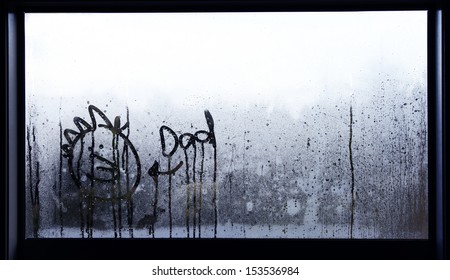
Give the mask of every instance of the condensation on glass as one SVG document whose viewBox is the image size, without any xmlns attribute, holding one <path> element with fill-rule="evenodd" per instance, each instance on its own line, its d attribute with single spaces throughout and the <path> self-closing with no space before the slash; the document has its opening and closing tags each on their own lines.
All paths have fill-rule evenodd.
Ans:
<svg viewBox="0 0 450 280">
<path fill-rule="evenodd" d="M 427 46 L 426 11 L 401 12 L 297 13 L 79 14 L 26 14 L 26 137 L 25 141 L 26 233 L 27 238 L 93 238 L 100 237 L 135 238 L 352 238 L 428 239 Z"/>
</svg>

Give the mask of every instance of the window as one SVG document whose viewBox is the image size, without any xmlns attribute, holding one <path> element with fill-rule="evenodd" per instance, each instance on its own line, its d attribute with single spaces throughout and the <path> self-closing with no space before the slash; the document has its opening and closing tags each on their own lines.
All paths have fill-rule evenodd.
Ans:
<svg viewBox="0 0 450 280">
<path fill-rule="evenodd" d="M 50 244 L 103 247 L 116 246 L 122 252 L 135 243 L 174 248 L 179 244 L 186 248 L 207 242 L 220 248 L 242 245 L 257 252 L 259 245 L 275 246 L 293 244 L 303 248 L 362 247 L 377 252 L 373 244 L 389 244 L 382 240 L 394 240 L 392 248 L 406 244 L 419 255 L 431 257 L 436 236 L 434 208 L 436 191 L 434 106 L 436 90 L 430 79 L 433 75 L 429 24 L 434 17 L 425 11 L 302 12 L 294 11 L 272 12 L 182 13 L 25 13 L 23 18 L 24 36 L 24 69 L 23 98 L 24 125 L 19 137 L 24 149 L 19 155 L 21 181 L 23 256 L 42 255 L 32 250 Z"/>
</svg>

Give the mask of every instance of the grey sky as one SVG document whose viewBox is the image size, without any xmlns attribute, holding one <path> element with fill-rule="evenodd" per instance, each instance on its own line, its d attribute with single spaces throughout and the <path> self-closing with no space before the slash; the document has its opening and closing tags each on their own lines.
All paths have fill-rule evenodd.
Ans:
<svg viewBox="0 0 450 280">
<path fill-rule="evenodd" d="M 356 12 L 352 13 L 237 13 L 115 14 L 26 14 L 26 47 L 27 95 L 40 98 L 60 96 L 77 96 L 86 99 L 107 95 L 121 102 L 138 99 L 143 107 L 155 100 L 177 107 L 200 102 L 202 107 L 213 103 L 250 105 L 256 102 L 270 108 L 277 107 L 288 109 L 294 116 L 302 106 L 309 104 L 332 89 L 334 94 L 347 96 L 366 87 L 377 72 L 391 73 L 394 79 L 397 74 L 404 81 L 426 79 L 426 12 Z"/>
</svg>

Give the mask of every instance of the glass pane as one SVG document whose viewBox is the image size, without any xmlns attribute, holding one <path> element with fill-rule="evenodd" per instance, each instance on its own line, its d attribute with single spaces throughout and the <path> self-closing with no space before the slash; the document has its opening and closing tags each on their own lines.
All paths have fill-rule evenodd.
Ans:
<svg viewBox="0 0 450 280">
<path fill-rule="evenodd" d="M 135 237 L 144 238 L 367 238 L 428 239 L 427 46 L 427 20 L 425 11 L 402 12 L 268 13 L 62 14 L 26 14 L 26 237 L 57 238 Z"/>
</svg>

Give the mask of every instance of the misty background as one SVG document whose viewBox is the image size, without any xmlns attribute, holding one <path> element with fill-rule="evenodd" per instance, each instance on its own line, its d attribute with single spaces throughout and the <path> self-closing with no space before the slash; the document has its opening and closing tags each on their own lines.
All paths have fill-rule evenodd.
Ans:
<svg viewBox="0 0 450 280">
<path fill-rule="evenodd" d="M 296 238 L 428 238 L 427 52 L 426 11 L 402 12 L 279 13 L 74 14 L 26 14 L 26 45 L 27 175 L 27 237 L 82 237 L 85 205 L 81 205 L 78 190 L 70 175 L 67 158 L 60 160 L 60 142 L 67 143 L 60 130 L 77 129 L 72 118 L 79 117 L 91 123 L 87 107 L 94 104 L 113 122 L 118 115 L 123 125 L 129 119 L 128 138 L 138 152 L 142 169 L 139 185 L 132 197 L 132 221 L 127 220 L 128 202 L 120 201 L 121 209 L 108 202 L 97 202 L 93 215 L 93 237 L 110 237 L 119 232 L 121 237 L 168 237 L 169 222 L 173 227 L 173 237 L 214 237 L 214 212 L 217 207 L 217 237 Z M 156 159 L 163 170 L 167 170 L 167 158 L 162 155 L 159 130 L 162 125 L 170 127 L 178 135 L 209 129 L 203 111 L 208 109 L 214 119 L 217 147 L 217 206 L 213 204 L 214 150 L 210 144 L 204 144 L 204 156 L 201 160 L 201 144 L 189 149 L 187 155 L 179 147 L 171 159 L 172 167 L 182 160 L 185 164 L 171 177 L 172 192 L 169 206 L 168 175 L 159 179 L 158 206 L 154 236 L 147 229 L 155 201 L 155 182 L 147 173 Z M 195 215 L 189 205 L 193 206 L 194 174 L 202 178 L 202 207 Z M 111 213 L 125 212 L 120 218 Z M 200 212 L 203 226 L 197 222 Z M 196 199 L 200 198 L 198 181 Z"/>
</svg>

